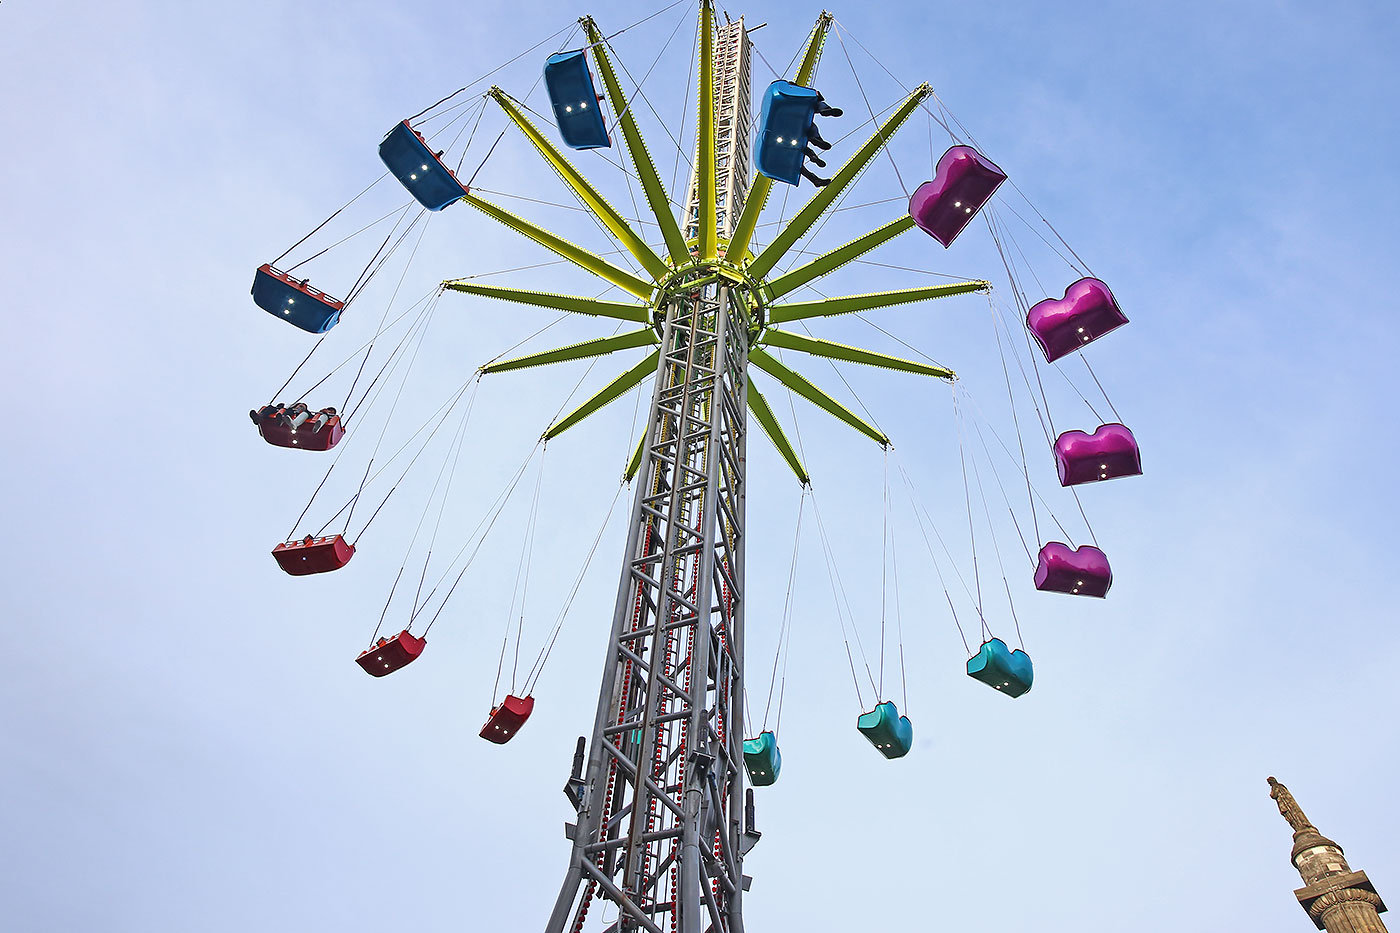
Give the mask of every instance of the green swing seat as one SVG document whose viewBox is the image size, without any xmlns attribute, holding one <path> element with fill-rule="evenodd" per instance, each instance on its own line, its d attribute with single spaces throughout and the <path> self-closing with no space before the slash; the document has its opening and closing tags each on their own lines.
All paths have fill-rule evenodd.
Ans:
<svg viewBox="0 0 1400 933">
<path fill-rule="evenodd" d="M 894 701 L 885 701 L 876 705 L 874 709 L 858 716 L 857 729 L 887 758 L 891 759 L 903 757 L 909 752 L 912 744 L 912 726 L 908 718 L 900 715 Z"/>
<path fill-rule="evenodd" d="M 755 786 L 768 786 L 776 783 L 781 767 L 781 757 L 774 733 L 770 731 L 762 731 L 757 738 L 743 740 L 743 755 L 746 768 L 751 783 Z"/>
<path fill-rule="evenodd" d="M 967 661 L 968 675 L 1014 698 L 1022 695 L 1030 690 L 1033 682 L 1033 667 L 1029 655 L 1021 649 L 1010 650 L 1000 638 L 993 638 L 982 644 L 978 653 Z"/>
</svg>

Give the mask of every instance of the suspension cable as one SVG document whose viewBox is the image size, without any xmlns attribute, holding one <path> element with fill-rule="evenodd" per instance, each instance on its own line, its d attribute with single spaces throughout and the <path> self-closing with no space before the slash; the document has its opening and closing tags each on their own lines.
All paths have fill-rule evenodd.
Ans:
<svg viewBox="0 0 1400 933">
<path fill-rule="evenodd" d="M 1095 384 L 1099 389 L 1110 409 L 1119 423 L 1124 421 L 1098 379 L 1086 356 L 1081 352 L 1079 355 Z M 1091 411 L 1094 409 L 1090 405 Z"/>
<path fill-rule="evenodd" d="M 780 657 L 784 658 L 783 669 L 783 683 L 785 689 L 786 665 L 786 653 L 784 649 L 784 637 L 790 630 L 792 595 L 797 567 L 802 520 L 808 491 L 804 486 L 800 497 L 799 510 L 794 536 L 793 551 L 790 565 L 782 619 L 778 638 L 777 649 L 774 654 L 774 662 L 762 725 L 764 731 L 766 729 L 775 686 L 779 678 L 778 670 Z M 779 691 L 778 721 L 780 725 L 783 693 Z"/>
<path fill-rule="evenodd" d="M 883 449 L 882 524 L 880 627 L 879 682 L 877 693 L 877 700 L 884 700 L 883 683 L 885 647 L 887 582 L 889 518 L 888 474 L 889 447 Z"/>
<path fill-rule="evenodd" d="M 984 424 L 1013 465 L 1017 463 L 1017 458 L 987 418 L 986 412 L 982 409 L 975 396 L 964 389 L 964 396 L 977 410 L 981 416 L 979 424 Z M 1074 538 L 1067 530 L 1057 516 L 1049 503 L 1040 491 L 1031 486 L 1031 491 L 1040 505 L 1047 513 L 1067 542 L 1073 544 Z M 1038 532 L 1036 540 L 1041 540 Z"/>
<path fill-rule="evenodd" d="M 394 327 L 408 315 L 431 297 L 431 291 L 402 312 L 383 329 L 375 334 L 306 390 L 298 394 L 297 400 L 300 401 L 331 378 L 341 369 L 358 357 L 359 353 L 372 343 L 381 335 Z M 301 365 L 274 395 L 274 398 L 288 387 L 301 367 Z M 325 340 L 325 334 L 320 338 Z"/>
<path fill-rule="evenodd" d="M 1008 401 L 1012 416 L 1014 429 L 1020 450 L 1022 471 L 1026 484 L 1027 495 L 1031 510 L 1036 541 L 1040 542 L 1040 536 L 1034 498 L 1031 491 L 1028 463 L 1025 453 L 1023 437 L 1020 430 L 1014 395 L 1007 365 L 999 327 L 997 323 L 995 311 L 989 302 L 992 320 L 992 327 L 996 341 L 1008 396 Z M 1016 528 L 1020 534 L 1019 524 Z"/>
<path fill-rule="evenodd" d="M 570 23 L 544 39 L 497 67 L 453 92 L 408 118 L 410 122 L 417 119 L 468 90 L 472 87 L 491 77 L 510 65 L 576 27 L 577 23 Z"/>
<path fill-rule="evenodd" d="M 1012 262 L 1002 245 L 996 224 L 993 219 L 993 213 L 989 208 L 983 211 L 983 215 L 1007 274 L 1013 296 L 1023 317 L 1029 312 L 1029 307 L 1012 266 Z M 1045 419 L 1049 426 L 1047 433 L 1047 442 L 1053 443 L 1054 424 L 1048 401 L 1040 375 L 1040 371 L 1028 329 L 1026 329 L 1025 337 L 1030 355 L 1032 370 L 1035 374 L 1042 402 L 1045 408 Z"/>
<path fill-rule="evenodd" d="M 983 606 L 973 513 L 970 501 L 970 493 L 964 448 L 963 425 L 958 398 L 957 384 L 955 381 L 953 396 L 954 407 L 958 438 L 960 463 L 964 489 L 972 557 L 973 573 L 976 590 L 976 609 L 984 634 L 988 633 Z"/>
<path fill-rule="evenodd" d="M 547 441 L 542 447 L 535 486 L 527 520 L 525 539 L 522 543 L 521 556 L 517 569 L 515 590 L 519 592 L 520 600 L 520 607 L 516 629 L 511 684 L 511 693 L 516 688 L 520 646 L 526 610 L 530 572 L 532 568 L 534 545 L 537 527 L 538 511 L 544 468 L 547 452 Z M 515 592 L 513 590 L 511 608 L 513 613 L 515 606 Z M 509 632 L 509 616 L 506 624 Z"/>
<path fill-rule="evenodd" d="M 900 667 L 902 708 L 908 713 L 907 675 L 905 664 L 904 644 L 902 630 L 902 601 L 900 592 L 898 568 L 898 550 L 895 527 L 892 523 L 890 529 L 891 551 L 891 559 L 893 574 L 895 606 Z M 886 483 L 886 496 L 889 497 L 887 478 Z"/>
<path fill-rule="evenodd" d="M 875 113 L 860 79 L 841 34 L 845 29 L 837 22 L 836 36 L 849 66 L 858 89 L 871 115 L 871 120 L 875 122 Z M 881 147 L 887 155 L 906 198 L 910 196 L 889 146 L 889 140 L 881 132 L 882 142 Z"/>
<path fill-rule="evenodd" d="M 472 397 L 469 401 L 455 440 L 455 452 L 452 453 L 450 470 L 447 474 L 447 480 L 425 556 L 419 582 L 415 593 L 413 607 L 410 617 L 416 613 L 427 573 L 455 478 L 464 443 L 466 429 L 481 379 L 478 373 Z M 444 458 L 443 470 L 447 468 L 447 459 Z M 443 477 L 440 470 L 439 481 Z"/>
<path fill-rule="evenodd" d="M 1011 506 L 1010 500 L 999 474 L 991 457 L 990 450 L 981 429 L 981 421 L 973 421 L 973 428 L 976 432 L 989 467 L 1000 491 L 1013 525 L 1022 544 L 1028 559 L 1034 567 L 1036 560 L 1032 555 L 1014 511 Z M 976 462 L 974 454 L 974 470 L 976 470 Z M 1037 542 L 1039 540 L 1037 529 Z"/>
<path fill-rule="evenodd" d="M 418 238 L 403 269 L 386 306 L 376 330 L 376 334 L 383 331 L 385 322 L 398 296 L 408 272 L 412 265 L 428 227 L 425 222 L 420 230 Z M 372 339 L 366 349 L 364 357 L 347 393 L 342 410 L 347 410 L 355 389 L 367 363 L 372 355 L 375 340 Z"/>
<path fill-rule="evenodd" d="M 291 374 L 279 389 L 275 391 L 267 404 L 270 405 L 275 404 L 276 397 L 286 390 L 297 374 L 306 364 L 319 347 L 326 337 L 323 333 L 316 341 L 306 356 L 294 369 Z"/>
<path fill-rule="evenodd" d="M 1006 573 L 990 512 L 978 465 L 975 448 L 971 456 L 975 481 L 979 490 L 979 494 L 994 552 L 1012 616 L 1020 640 L 1020 634 L 1019 621 L 1016 614 Z M 1022 648 L 1024 644 L 1022 639 Z"/>
<path fill-rule="evenodd" d="M 841 579 L 815 494 L 814 489 L 812 493 L 813 510 L 826 559 L 833 596 L 836 602 L 837 614 L 857 691 L 859 702 L 863 702 L 859 680 L 855 672 L 854 664 L 850 649 L 850 636 L 846 633 L 845 617 L 850 618 L 850 628 L 855 637 L 857 648 L 862 657 L 862 663 L 872 689 L 878 694 L 877 683 L 868 662 L 844 585 Z M 846 616 L 842 616 L 841 611 L 843 604 Z M 875 700 L 880 702 L 877 694 Z"/>
<path fill-rule="evenodd" d="M 285 270 L 288 274 L 327 253 L 346 242 L 378 225 L 405 208 L 401 206 L 395 206 L 391 210 L 305 259 L 299 261 Z"/>
<path fill-rule="evenodd" d="M 403 573 L 404 568 L 401 564 L 387 599 L 381 612 L 381 615 L 371 636 L 370 645 L 373 646 L 376 642 L 394 595 Z"/>
<path fill-rule="evenodd" d="M 364 490 L 372 466 L 392 421 L 417 355 L 421 348 L 432 317 L 431 311 L 437 306 L 434 301 L 423 318 L 424 322 L 420 330 L 411 355 L 406 354 L 400 359 L 407 359 L 408 362 L 385 421 L 368 462 L 358 490 L 351 500 L 345 526 L 347 532 L 357 503 Z"/>
<path fill-rule="evenodd" d="M 542 446 L 542 442 L 537 442 L 527 458 L 498 499 L 495 510 L 481 521 L 486 526 L 477 539 L 475 547 L 463 565 L 452 585 L 442 599 L 437 610 L 423 631 L 425 636 L 437 620 L 478 553 L 482 544 L 491 531 L 518 483 L 535 451 Z M 424 604 L 425 610 L 436 590 L 436 585 Z M 465 551 L 471 542 L 470 538 L 459 554 Z M 477 530 L 481 530 L 481 523 Z"/>
<path fill-rule="evenodd" d="M 389 173 L 385 172 L 367 186 L 350 200 L 335 211 L 326 219 L 272 261 L 270 265 L 274 266 L 294 250 L 308 240 L 328 224 L 345 209 L 349 207 L 386 177 Z"/>
<path fill-rule="evenodd" d="M 402 360 L 402 354 L 406 346 L 425 328 L 427 320 L 436 306 L 437 300 L 436 296 L 430 296 L 423 306 L 414 322 L 399 340 L 363 392 L 358 402 L 351 404 L 347 401 L 348 409 L 342 418 L 343 425 L 357 415 L 367 402 L 370 408 L 378 400 L 380 393 L 375 391 L 380 379 L 385 372 L 397 367 Z"/>
<path fill-rule="evenodd" d="M 582 566 L 576 576 L 556 619 L 551 635 L 542 648 L 525 680 L 525 693 L 530 696 L 547 662 L 567 616 L 579 591 L 603 536 L 615 512 L 623 490 L 631 485 L 624 481 L 620 483 L 586 555 Z"/>
<path fill-rule="evenodd" d="M 417 453 L 412 457 L 399 477 L 369 519 L 361 529 L 357 536 L 356 541 L 361 537 L 405 478 L 417 461 L 426 450 L 451 411 L 450 407 L 442 416 L 434 427 L 424 439 Z M 453 408 L 465 391 L 465 387 L 453 403 Z M 351 507 L 352 515 L 355 500 L 352 500 Z M 347 533 L 350 520 L 347 516 Z M 359 499 L 359 492 L 354 499 Z"/>
<path fill-rule="evenodd" d="M 966 590 L 966 583 L 962 579 L 944 541 L 927 513 L 921 514 L 921 507 L 915 495 L 912 481 L 901 463 L 899 471 L 905 482 L 906 490 L 915 518 L 941 586 L 960 637 L 969 655 L 972 653 L 940 565 L 929 540 L 925 520 L 932 526 L 949 561 L 950 567 L 958 577 Z"/>
<path fill-rule="evenodd" d="M 426 573 L 436 538 L 437 529 L 440 524 L 450 490 L 452 481 L 455 476 L 457 461 L 460 456 L 461 444 L 475 401 L 479 384 L 479 379 L 469 383 L 472 389 L 463 412 L 440 468 L 432 486 L 409 543 L 405 549 L 404 556 L 398 573 L 402 575 L 422 530 L 428 515 L 432 508 L 432 503 L 446 474 L 447 485 L 438 509 L 437 520 L 434 529 L 433 539 L 429 544 L 425 558 L 423 570 L 420 578 L 418 591 L 415 595 L 415 608 L 422 584 L 422 575 Z M 452 404 L 439 422 L 439 426 L 444 422 L 456 403 L 455 399 Z M 464 385 L 456 397 L 460 397 L 461 392 L 467 390 Z M 451 464 L 452 472 L 448 472 L 448 465 Z M 386 603 L 385 612 L 389 608 Z M 425 440 L 424 447 L 429 443 Z"/>
</svg>

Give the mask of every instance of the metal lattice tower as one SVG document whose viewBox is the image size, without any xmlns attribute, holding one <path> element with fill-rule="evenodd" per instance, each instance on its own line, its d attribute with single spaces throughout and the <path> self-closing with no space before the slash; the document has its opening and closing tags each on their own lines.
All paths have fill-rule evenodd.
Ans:
<svg viewBox="0 0 1400 933">
<path fill-rule="evenodd" d="M 728 239 L 749 191 L 751 156 L 750 124 L 751 96 L 750 42 L 741 17 L 717 29 L 714 96 L 716 109 L 715 132 L 716 220 L 719 236 Z M 688 188 L 686 237 L 696 239 L 699 235 L 699 197 L 697 172 L 693 168 Z"/>
<path fill-rule="evenodd" d="M 752 840 L 741 832 L 743 780 L 742 754 L 744 481 L 749 320 L 727 284 L 717 284 L 703 268 L 694 274 L 695 287 L 666 306 L 656 381 L 588 763 L 570 868 L 548 930 L 580 929 L 595 891 L 600 889 L 628 919 L 623 928 L 696 933 L 702 928 L 741 932 L 742 853 Z M 749 43 L 740 18 L 718 30 L 714 75 L 715 120 L 712 155 L 703 137 L 697 144 L 695 166 L 707 157 L 715 168 L 714 214 L 720 235 L 727 236 L 748 190 Z M 687 235 L 698 242 L 703 198 L 697 170 L 690 181 Z"/>
<path fill-rule="evenodd" d="M 578 811 L 566 875 L 548 922 L 548 933 L 582 933 L 591 906 L 601 898 L 617 906 L 618 917 L 607 933 L 742 933 L 743 856 L 757 843 L 743 765 L 745 463 L 747 417 L 752 415 L 802 484 L 808 473 L 763 395 L 749 381 L 749 365 L 883 446 L 889 438 L 777 358 L 777 352 L 808 354 L 949 380 L 950 370 L 791 332 L 784 324 L 986 290 L 981 280 L 803 301 L 784 298 L 915 226 L 907 213 L 849 242 L 777 274 L 773 270 L 833 205 L 931 92 L 927 83 L 917 87 L 763 248 L 749 246 L 773 182 L 760 174 L 750 186 L 750 44 L 741 19 L 716 28 L 712 0 L 700 0 L 697 139 L 686 212 L 678 222 L 613 66 L 611 47 L 591 18 L 580 19 L 636 179 L 665 245 L 654 250 L 504 90 L 492 88 L 489 95 L 639 267 L 630 271 L 470 191 L 461 200 L 640 301 L 630 303 L 455 280 L 443 286 L 458 292 L 634 323 L 638 329 L 486 365 L 487 374 L 647 348 L 650 353 L 544 432 L 547 441 L 654 376 L 648 425 L 626 474 L 638 483 L 591 737 L 581 741 L 566 792 Z M 821 13 L 793 73 L 794 83 L 810 85 L 832 17 Z"/>
</svg>

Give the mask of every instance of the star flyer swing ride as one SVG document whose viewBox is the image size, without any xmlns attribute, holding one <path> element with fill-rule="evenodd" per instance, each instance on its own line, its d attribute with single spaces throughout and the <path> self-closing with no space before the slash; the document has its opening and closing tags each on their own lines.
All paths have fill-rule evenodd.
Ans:
<svg viewBox="0 0 1400 933">
<path fill-rule="evenodd" d="M 745 739 L 745 469 L 749 412 L 807 490 L 807 470 L 765 398 L 749 381 L 751 366 L 888 450 L 887 436 L 783 362 L 782 350 L 954 382 L 952 370 L 800 334 L 789 324 L 992 290 L 989 281 L 974 280 L 815 300 L 793 300 L 797 291 L 917 226 L 947 249 L 975 218 L 986 217 L 1031 340 L 1049 365 L 1127 322 L 1111 293 L 1054 234 L 1085 274 L 1058 296 L 1026 302 L 1004 231 L 988 203 L 1008 176 L 958 134 L 898 218 L 813 258 L 777 267 L 831 210 L 909 118 L 921 109 L 947 130 L 928 105 L 933 89 L 922 83 L 874 124 L 874 132 L 826 179 L 810 171 L 832 147 L 817 126 L 842 116 L 812 84 L 833 16 L 821 13 L 788 80 L 775 80 L 766 90 L 751 142 L 750 31 L 740 19 L 718 24 L 712 0 L 699 2 L 696 141 L 686 211 L 678 221 L 615 68 L 615 52 L 592 18 L 579 19 L 587 45 L 547 57 L 542 77 L 563 146 L 576 150 L 609 149 L 618 133 L 661 242 L 650 245 L 508 93 L 493 85 L 480 102 L 495 104 L 634 263 L 630 270 L 516 215 L 462 182 L 413 123 L 457 94 L 392 127 L 378 149 L 383 163 L 422 208 L 413 220 L 405 209 L 342 302 L 272 263 L 257 269 L 252 291 L 255 305 L 312 334 L 325 334 L 428 213 L 462 202 L 635 298 L 629 303 L 457 280 L 442 283 L 432 298 L 451 291 L 635 325 L 626 332 L 484 365 L 475 376 L 646 349 L 640 361 L 548 428 L 541 441 L 556 437 L 653 376 L 646 428 L 625 472 L 636 488 L 592 732 L 579 740 L 566 793 L 577 810 L 565 878 L 545 929 L 582 931 L 592 903 L 602 898 L 618 910 L 610 930 L 742 932 L 743 858 L 758 841 L 751 788 L 775 783 L 781 766 L 775 729 Z M 382 376 L 411 364 L 427 325 L 422 310 L 350 410 L 272 402 L 250 413 L 264 441 L 278 447 L 323 451 L 339 446 L 361 405 L 373 406 Z M 1141 473 L 1137 443 L 1125 425 L 1110 421 L 1091 433 L 1066 430 L 1051 445 L 1062 487 Z M 1050 541 L 1033 558 L 1036 589 L 1102 598 L 1112 581 L 1107 558 L 1096 546 Z M 346 533 L 293 535 L 272 552 L 281 569 L 295 576 L 346 567 L 356 548 L 345 536 L 376 459 L 372 455 L 345 517 Z M 1030 656 L 995 637 L 983 619 L 982 642 L 967 661 L 966 674 L 1014 698 L 1031 690 Z M 911 720 L 877 689 L 875 706 L 858 717 L 857 728 L 885 758 L 902 758 L 913 744 Z M 356 661 L 371 676 L 386 676 L 421 657 L 428 630 L 413 635 L 412 623 L 393 637 L 374 637 Z M 493 705 L 481 736 L 500 745 L 510 741 L 533 712 L 532 686 L 547 649 L 523 688 Z M 816 188 L 809 201 L 762 246 L 753 240 L 774 183 L 796 186 L 805 178 Z M 419 431 L 435 432 L 468 392 L 465 385 Z M 461 452 L 465 414 L 428 502 Z M 375 344 L 370 340 L 345 403 L 350 406 Z M 519 472 L 483 524 L 488 532 L 518 481 Z M 411 621 L 435 598 L 419 583 Z M 1036 500 L 1022 451 L 1020 466 L 1033 514 Z M 398 325 L 386 309 L 375 338 Z M 538 480 L 526 538 L 532 548 Z M 927 511 L 912 509 L 927 542 Z"/>
</svg>

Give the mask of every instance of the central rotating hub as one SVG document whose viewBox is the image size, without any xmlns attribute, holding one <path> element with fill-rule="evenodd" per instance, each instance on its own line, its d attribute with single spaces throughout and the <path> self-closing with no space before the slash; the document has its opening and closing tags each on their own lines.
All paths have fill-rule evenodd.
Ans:
<svg viewBox="0 0 1400 933">
<path fill-rule="evenodd" d="M 731 307 L 743 310 L 750 346 L 756 341 L 766 325 L 766 303 L 763 297 L 763 281 L 750 276 L 746 265 L 739 265 L 720 258 L 705 260 L 695 259 L 692 252 L 692 261 L 672 270 L 657 286 L 650 304 L 651 325 L 660 337 L 668 305 L 678 300 L 687 300 L 701 289 L 711 286 L 727 287 L 731 289 Z"/>
</svg>

